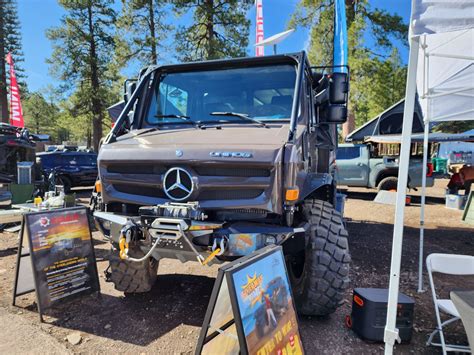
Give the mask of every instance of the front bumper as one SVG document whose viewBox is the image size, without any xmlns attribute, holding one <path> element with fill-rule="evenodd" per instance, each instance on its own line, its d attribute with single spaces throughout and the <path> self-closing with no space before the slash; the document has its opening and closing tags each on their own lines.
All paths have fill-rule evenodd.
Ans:
<svg viewBox="0 0 474 355">
<path fill-rule="evenodd" d="M 294 228 L 275 225 L 242 222 L 228 223 L 197 220 L 193 219 L 164 216 L 145 215 L 133 217 L 104 212 L 94 212 L 95 219 L 100 230 L 113 243 L 119 246 L 121 238 L 127 238 L 126 242 L 138 245 L 146 255 L 153 248 L 150 255 L 157 260 L 165 258 L 177 259 L 183 262 L 198 260 L 202 263 L 212 255 L 213 259 L 209 264 L 232 260 L 249 254 L 267 245 L 274 244 L 280 245 L 288 239 L 297 235 L 304 238 L 305 228 Z"/>
</svg>

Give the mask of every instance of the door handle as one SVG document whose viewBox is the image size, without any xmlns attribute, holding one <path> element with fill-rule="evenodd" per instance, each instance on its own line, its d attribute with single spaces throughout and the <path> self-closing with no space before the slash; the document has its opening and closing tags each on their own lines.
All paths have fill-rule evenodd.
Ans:
<svg viewBox="0 0 474 355">
<path fill-rule="evenodd" d="M 362 163 L 357 163 L 357 166 L 361 167 L 365 165 Z"/>
</svg>

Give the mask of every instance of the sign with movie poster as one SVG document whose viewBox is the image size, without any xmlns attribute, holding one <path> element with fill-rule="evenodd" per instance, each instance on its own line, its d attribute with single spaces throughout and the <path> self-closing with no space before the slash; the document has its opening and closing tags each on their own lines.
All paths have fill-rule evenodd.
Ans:
<svg viewBox="0 0 474 355">
<path fill-rule="evenodd" d="M 283 255 L 281 249 L 277 249 L 256 261 L 241 268 L 233 273 L 232 277 L 247 347 L 249 354 L 303 354 L 303 349 L 298 328 L 297 317 L 287 274 Z"/>
<path fill-rule="evenodd" d="M 58 303 L 76 296 L 100 291 L 96 262 L 86 208 L 80 207 L 32 213 L 25 216 L 26 231 L 28 236 L 34 277 L 40 313 Z"/>
<path fill-rule="evenodd" d="M 196 354 L 223 354 L 292 355 L 304 354 L 301 338 L 299 331 L 296 311 L 286 270 L 282 249 L 278 246 L 269 246 L 237 260 L 220 268 L 212 294 L 196 350 Z"/>
</svg>

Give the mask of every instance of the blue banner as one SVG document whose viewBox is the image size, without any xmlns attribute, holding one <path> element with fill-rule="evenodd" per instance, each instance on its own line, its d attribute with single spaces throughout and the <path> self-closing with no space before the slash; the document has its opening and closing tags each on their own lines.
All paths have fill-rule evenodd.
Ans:
<svg viewBox="0 0 474 355">
<path fill-rule="evenodd" d="M 345 0 L 335 0 L 334 35 L 333 63 L 334 66 L 343 65 L 348 65 L 348 49 L 347 30 L 346 17 L 345 4 Z M 343 68 L 339 67 L 334 69 L 335 72 L 347 72 L 347 68 Z"/>
</svg>

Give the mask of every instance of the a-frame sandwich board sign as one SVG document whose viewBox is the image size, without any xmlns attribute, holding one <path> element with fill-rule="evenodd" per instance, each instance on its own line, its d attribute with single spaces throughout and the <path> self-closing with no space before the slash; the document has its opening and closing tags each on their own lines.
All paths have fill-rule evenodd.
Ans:
<svg viewBox="0 0 474 355">
<path fill-rule="evenodd" d="M 280 246 L 271 245 L 226 265 L 219 269 L 201 331 L 195 354 L 292 354 L 296 355 L 304 352 L 298 325 L 297 315 L 287 274 L 284 257 Z"/>
</svg>

